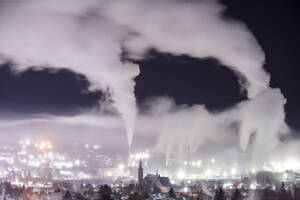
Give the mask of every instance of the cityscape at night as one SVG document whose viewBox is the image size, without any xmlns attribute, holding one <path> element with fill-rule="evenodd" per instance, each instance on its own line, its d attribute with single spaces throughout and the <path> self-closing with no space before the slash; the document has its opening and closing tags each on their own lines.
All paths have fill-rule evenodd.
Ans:
<svg viewBox="0 0 300 200">
<path fill-rule="evenodd" d="M 300 200 L 300 78 L 299 60 L 300 46 L 299 2 L 290 0 L 78 0 L 0 0 L 0 200 Z"/>
<path fill-rule="evenodd" d="M 231 198 L 238 189 L 241 198 L 257 198 L 266 190 L 274 191 L 272 199 L 278 192 L 283 199 L 292 199 L 292 193 L 299 191 L 294 187 L 300 183 L 300 173 L 298 160 L 290 160 L 285 163 L 276 162 L 266 163 L 263 169 L 243 169 L 238 163 L 234 163 L 229 167 L 219 167 L 225 164 L 213 157 L 205 160 L 196 159 L 190 152 L 190 147 L 187 147 L 186 157 L 181 159 L 172 156 L 168 157 L 164 154 L 154 153 L 147 150 L 130 154 L 127 158 L 119 154 L 103 154 L 100 145 L 83 144 L 77 147 L 73 155 L 65 152 L 57 151 L 50 140 L 32 141 L 26 137 L 19 140 L 16 146 L 3 146 L 0 156 L 1 164 L 1 180 L 2 195 L 22 199 L 66 199 L 66 192 L 70 193 L 71 199 L 102 199 L 100 189 L 103 185 L 111 188 L 112 198 L 128 199 L 137 198 L 144 198 L 145 194 L 150 198 L 149 193 L 152 199 L 163 199 L 170 198 L 170 192 L 171 187 L 176 198 L 186 198 L 212 199 L 215 193 L 221 185 L 226 198 Z M 284 189 L 287 196 L 282 197 L 282 190 Z M 134 197 L 136 191 L 140 193 L 138 197 Z M 22 188 L 24 194 L 15 188 Z"/>
</svg>

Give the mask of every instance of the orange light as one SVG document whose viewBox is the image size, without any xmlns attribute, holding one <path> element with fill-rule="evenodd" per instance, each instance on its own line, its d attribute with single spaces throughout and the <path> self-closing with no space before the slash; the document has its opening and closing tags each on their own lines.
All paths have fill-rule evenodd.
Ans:
<svg viewBox="0 0 300 200">
<path fill-rule="evenodd" d="M 39 149 L 43 151 L 44 150 L 51 150 L 53 148 L 52 144 L 48 141 L 41 141 L 41 142 L 36 144 L 35 146 Z"/>
</svg>

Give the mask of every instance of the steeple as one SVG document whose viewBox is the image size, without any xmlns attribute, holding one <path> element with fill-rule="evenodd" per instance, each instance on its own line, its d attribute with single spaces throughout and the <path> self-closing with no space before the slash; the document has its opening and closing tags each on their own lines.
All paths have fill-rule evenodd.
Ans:
<svg viewBox="0 0 300 200">
<path fill-rule="evenodd" d="M 143 174 L 142 161 L 140 157 L 140 159 L 138 171 L 138 186 L 141 190 L 142 187 L 143 179 Z"/>
<path fill-rule="evenodd" d="M 139 165 L 139 169 L 142 169 L 142 161 L 140 157 Z"/>
</svg>

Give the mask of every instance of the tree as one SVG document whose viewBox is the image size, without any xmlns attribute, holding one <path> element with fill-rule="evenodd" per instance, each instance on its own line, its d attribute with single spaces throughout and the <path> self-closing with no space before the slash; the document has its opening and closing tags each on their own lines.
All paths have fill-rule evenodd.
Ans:
<svg viewBox="0 0 300 200">
<path fill-rule="evenodd" d="M 87 183 L 83 184 L 81 184 L 81 190 L 84 191 L 84 194 L 93 194 L 94 193 L 94 189 L 92 185 L 93 184 Z"/>
<path fill-rule="evenodd" d="M 225 195 L 222 187 L 221 187 L 217 190 L 214 200 L 225 200 Z"/>
<path fill-rule="evenodd" d="M 100 200 L 112 200 L 111 194 L 112 196 L 112 191 L 110 187 L 109 186 L 105 184 L 105 185 L 100 186 L 99 190 Z"/>
<path fill-rule="evenodd" d="M 142 196 L 137 192 L 132 193 L 134 194 L 129 195 L 129 196 L 128 200 L 143 200 Z"/>
<path fill-rule="evenodd" d="M 26 193 L 30 195 L 34 194 L 33 193 L 33 187 L 29 187 L 26 189 Z"/>
<path fill-rule="evenodd" d="M 285 186 L 284 182 L 282 182 L 280 189 L 281 193 L 286 193 Z"/>
<path fill-rule="evenodd" d="M 153 188 L 153 193 L 156 194 L 160 193 L 161 191 L 159 187 L 155 185 Z"/>
<path fill-rule="evenodd" d="M 76 200 L 85 200 L 84 196 L 80 193 L 76 193 L 75 196 L 76 196 Z"/>
<path fill-rule="evenodd" d="M 169 193 L 169 197 L 174 198 L 176 198 L 175 192 L 174 192 L 173 188 L 170 188 Z"/>
<path fill-rule="evenodd" d="M 300 199 L 300 188 L 295 186 L 296 185 L 293 186 L 294 192 L 294 199 Z"/>
<path fill-rule="evenodd" d="M 63 200 L 71 200 L 72 198 L 70 191 L 67 190 L 63 198 Z"/>
<path fill-rule="evenodd" d="M 131 183 L 126 187 L 126 193 L 129 194 L 133 191 L 135 190 L 135 184 Z"/>
<path fill-rule="evenodd" d="M 8 182 L 4 182 L 4 185 L 5 193 L 8 194 L 12 195 L 13 193 L 13 189 L 10 183 Z"/>
<path fill-rule="evenodd" d="M 237 189 L 236 189 L 233 195 L 232 200 L 241 200 L 242 198 L 242 196 L 239 190 Z"/>
<path fill-rule="evenodd" d="M 141 194 L 142 199 L 148 199 L 149 198 L 149 194 L 145 191 L 142 191 Z"/>
</svg>

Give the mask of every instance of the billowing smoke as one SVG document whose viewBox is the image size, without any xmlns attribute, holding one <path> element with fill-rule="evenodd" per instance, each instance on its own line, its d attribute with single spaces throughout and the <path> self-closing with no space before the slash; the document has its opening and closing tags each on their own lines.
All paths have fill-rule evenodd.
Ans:
<svg viewBox="0 0 300 200">
<path fill-rule="evenodd" d="M 85 1 L 53 1 L 44 1 L 10 2 L 2 5 L 0 15 L 0 53 L 3 61 L 12 60 L 19 71 L 32 66 L 43 66 L 61 68 L 67 68 L 86 75 L 93 84 L 92 88 L 101 89 L 109 88 L 114 105 L 121 114 L 125 122 L 128 138 L 128 144 L 131 145 L 136 122 L 137 112 L 134 93 L 134 79 L 139 73 L 138 66 L 129 62 L 122 62 L 119 57 L 124 48 L 129 59 L 143 59 L 146 52 L 151 48 L 177 55 L 185 54 L 198 58 L 214 57 L 234 71 L 239 76 L 241 85 L 247 92 L 249 99 L 237 105 L 229 110 L 218 113 L 211 113 L 207 111 L 204 105 L 195 105 L 191 107 L 174 105 L 169 103 L 157 102 L 151 110 L 163 109 L 162 113 L 152 115 L 162 120 L 154 131 L 159 134 L 157 148 L 162 147 L 168 152 L 175 149 L 179 142 L 187 139 L 187 143 L 196 149 L 216 138 L 222 143 L 233 139 L 231 132 L 237 132 L 239 136 L 239 147 L 245 151 L 249 148 L 252 135 L 254 138 L 253 151 L 257 156 L 261 151 L 266 153 L 259 158 L 265 158 L 270 151 L 279 144 L 279 134 L 285 133 L 287 129 L 284 120 L 285 115 L 283 107 L 285 100 L 279 89 L 269 89 L 269 75 L 264 71 L 263 66 L 265 59 L 264 53 L 254 37 L 244 24 L 225 18 L 222 14 L 226 8 L 216 1 L 208 0 L 191 1 L 175 0 L 121 0 Z M 269 142 L 266 148 L 263 142 L 267 138 Z M 162 145 L 167 141 L 168 145 Z"/>
<path fill-rule="evenodd" d="M 109 88 L 115 106 L 121 114 L 125 122 L 128 136 L 128 144 L 131 145 L 137 110 L 136 109 L 134 91 L 134 78 L 139 72 L 138 66 L 130 63 L 122 63 L 119 58 L 121 51 L 121 43 L 122 39 L 125 35 L 125 30 L 121 29 L 105 17 L 101 16 L 100 10 L 93 11 L 93 8 L 97 9 L 96 2 L 85 3 L 78 1 L 77 4 L 72 1 L 49 1 L 45 2 L 35 1 L 30 1 L 26 3 L 19 2 L 9 3 L 1 9 L 0 36 L 0 52 L 2 56 L 2 61 L 11 60 L 16 63 L 17 70 L 22 70 L 34 66 L 45 66 L 61 68 L 68 68 L 72 70 L 86 75 L 92 83 L 92 88 L 105 90 Z"/>
<path fill-rule="evenodd" d="M 278 89 L 269 89 L 259 95 L 254 99 L 245 101 L 240 103 L 226 111 L 212 113 L 206 110 L 205 106 L 201 105 L 196 105 L 189 107 L 184 105 L 180 106 L 175 105 L 172 99 L 168 98 L 159 98 L 151 101 L 151 111 L 147 114 L 161 123 L 155 125 L 155 127 L 159 127 L 160 131 L 159 140 L 155 147 L 157 151 L 174 152 L 186 153 L 186 147 L 190 145 L 192 152 L 195 152 L 200 149 L 204 157 L 208 155 L 221 158 L 218 160 L 224 160 L 224 156 L 231 158 L 229 160 L 238 162 L 239 158 L 240 150 L 244 152 L 250 151 L 252 155 L 250 162 L 252 168 L 261 168 L 266 160 L 272 157 L 274 150 L 281 146 L 280 138 L 281 134 L 287 133 L 288 129 L 284 121 L 285 114 L 283 108 L 285 100 Z M 207 146 L 209 143 L 211 147 Z"/>
<path fill-rule="evenodd" d="M 247 82 L 245 86 L 247 89 L 249 98 L 253 98 L 260 92 L 268 88 L 269 80 L 269 75 L 263 70 L 262 66 L 264 63 L 264 53 L 254 37 L 248 30 L 244 24 L 231 20 L 225 20 L 222 14 L 225 8 L 216 2 L 207 0 L 197 1 L 168 0 L 162 1 L 157 0 L 151 1 L 146 1 L 135 0 L 131 1 L 114 1 L 106 7 L 104 13 L 117 23 L 132 28 L 137 35 L 124 42 L 126 46 L 133 56 L 140 57 L 151 47 L 155 48 L 161 51 L 176 54 L 187 54 L 191 56 L 200 58 L 211 57 L 217 58 L 225 65 L 246 78 Z"/>
</svg>

